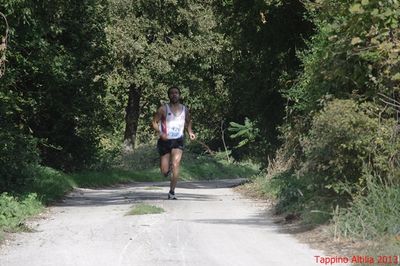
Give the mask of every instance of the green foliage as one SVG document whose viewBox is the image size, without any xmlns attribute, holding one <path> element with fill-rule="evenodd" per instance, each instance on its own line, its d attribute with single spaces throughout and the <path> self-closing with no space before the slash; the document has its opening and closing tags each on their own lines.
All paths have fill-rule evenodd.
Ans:
<svg viewBox="0 0 400 266">
<path fill-rule="evenodd" d="M 277 197 L 279 201 L 278 202 L 276 208 L 279 212 L 291 211 L 296 210 L 297 212 L 300 208 L 298 207 L 304 207 L 300 204 L 304 203 L 304 195 L 306 188 L 305 184 L 291 171 L 285 171 L 272 175 L 270 178 L 269 185 L 277 187 L 278 191 Z"/>
<path fill-rule="evenodd" d="M 364 165 L 373 165 L 374 169 L 387 181 L 395 176 L 398 155 L 396 151 L 398 144 L 393 133 L 394 121 L 387 118 L 388 114 L 383 114 L 383 108 L 372 104 L 359 105 L 351 101 L 335 101 L 327 105 L 322 113 L 314 112 L 324 106 L 332 97 L 368 99 L 375 98 L 379 92 L 384 93 L 396 91 L 398 85 L 389 81 L 394 73 L 394 68 L 398 63 L 398 55 L 395 48 L 398 42 L 398 28 L 391 23 L 398 20 L 398 12 L 392 12 L 394 2 L 362 1 L 339 2 L 327 1 L 310 1 L 306 5 L 317 28 L 317 33 L 309 43 L 309 50 L 300 57 L 304 65 L 304 70 L 297 84 L 284 93 L 290 101 L 289 114 L 303 115 L 294 119 L 304 122 L 305 127 L 300 134 L 295 132 L 289 134 L 298 139 L 297 147 L 301 147 L 299 159 L 301 167 L 297 167 L 300 176 L 304 175 L 304 179 L 312 191 L 319 194 L 327 189 L 331 192 L 349 195 L 356 189 L 365 190 Z M 292 146 L 291 152 L 298 152 L 296 146 Z M 389 40 L 395 45 L 386 45 Z M 379 120 L 379 112 L 383 116 Z M 296 143 L 293 138 L 289 142 Z M 387 161 L 392 161 L 391 166 Z"/>
<path fill-rule="evenodd" d="M 182 159 L 180 177 L 183 180 L 210 180 L 224 178 L 248 178 L 257 172 L 257 165 L 250 163 L 227 163 L 225 152 L 218 152 L 212 155 L 204 155 L 201 150 L 192 149 L 192 144 L 188 144 L 186 148 Z M 159 171 L 159 156 L 154 146 L 144 145 L 140 146 L 135 153 L 122 156 L 119 168 L 126 170 L 133 177 L 138 178 L 142 181 L 161 181 L 163 178 Z"/>
<path fill-rule="evenodd" d="M 256 126 L 256 123 L 251 121 L 251 120 L 246 117 L 245 119 L 245 123 L 242 125 L 235 122 L 230 122 L 230 126 L 228 130 L 233 133 L 229 136 L 232 138 L 240 138 L 242 139 L 236 147 L 237 148 L 239 148 L 245 145 L 255 141 L 255 140 L 259 135 L 259 130 Z"/>
<path fill-rule="evenodd" d="M 334 100 L 326 105 L 324 109 L 314 117 L 309 135 L 303 139 L 302 145 L 305 155 L 305 159 L 298 174 L 311 177 L 306 183 L 317 191 L 331 190 L 339 194 L 347 193 L 351 194 L 354 188 L 363 190 L 365 185 L 365 178 L 362 174 L 366 165 L 371 165 L 376 173 L 380 175 L 387 181 L 392 182 L 397 171 L 392 171 L 398 167 L 398 154 L 397 150 L 400 144 L 398 140 L 393 138 L 393 129 L 395 125 L 395 120 L 379 118 L 379 107 L 371 103 L 359 104 L 351 100 Z M 392 164 L 388 163 L 392 159 Z"/>
<path fill-rule="evenodd" d="M 37 139 L 30 135 L 30 130 L 23 115 L 23 107 L 30 101 L 21 97 L 19 92 L 7 88 L 9 76 L 13 71 L 12 65 L 7 67 L 7 73 L 3 72 L 5 61 L 9 64 L 12 59 L 8 56 L 9 50 L 8 43 L 10 36 L 10 31 L 2 16 L 0 26 L 1 37 L 0 50 L 1 60 L 0 104 L 0 192 L 6 191 L 10 189 L 14 189 L 25 184 L 32 175 L 36 166 L 39 161 L 39 156 L 36 147 L 37 143 Z M 5 13 L 5 19 L 9 20 L 8 13 Z"/>
<path fill-rule="evenodd" d="M 107 37 L 111 51 L 112 71 L 106 75 L 109 89 L 109 99 L 115 103 L 114 114 L 122 120 L 124 116 L 125 107 L 128 100 L 127 94 L 130 89 L 134 89 L 139 97 L 140 113 L 138 128 L 138 134 L 139 140 L 146 143 L 151 139 L 152 133 L 149 123 L 153 114 L 161 104 L 167 100 L 167 88 L 172 85 L 176 85 L 181 88 L 184 104 L 189 105 L 195 124 L 195 129 L 203 139 L 215 137 L 215 133 L 218 129 L 221 118 L 225 112 L 224 106 L 227 101 L 227 90 L 224 85 L 224 74 L 221 70 L 220 53 L 226 42 L 223 34 L 216 30 L 217 22 L 215 16 L 213 1 L 164 1 L 160 2 L 113 0 L 110 5 L 110 18 L 111 22 L 106 29 Z"/>
<path fill-rule="evenodd" d="M 378 105 L 366 102 L 360 103 L 353 100 L 335 100 L 325 101 L 325 107 L 313 116 L 309 132 L 305 131 L 303 127 L 294 122 L 283 129 L 285 144 L 278 151 L 274 160 L 268 165 L 268 186 L 278 189 L 277 200 L 277 211 L 282 212 L 291 212 L 300 213 L 305 222 L 314 224 L 327 221 L 334 214 L 333 209 L 337 206 L 344 207 L 355 198 L 361 198 L 369 195 L 368 178 L 368 173 L 372 173 L 379 178 L 388 187 L 394 188 L 398 186 L 399 154 L 400 143 L 396 135 L 396 122 Z"/>
<path fill-rule="evenodd" d="M 16 188 L 25 185 L 28 179 L 35 173 L 35 169 L 39 160 L 38 154 L 36 148 L 36 140 L 28 135 L 23 134 L 23 131 L 13 127 L 6 123 L 4 123 L 4 119 L 0 121 L 0 192 L 6 191 L 9 189 Z"/>
<path fill-rule="evenodd" d="M 0 1 L 10 25 L 9 40 L 7 52 L 8 67 L 0 85 L 0 102 L 8 104 L 6 116 L 9 121 L 8 125 L 4 130 L 8 132 L 13 132 L 13 124 L 22 130 L 22 138 L 26 138 L 28 143 L 34 137 L 37 141 L 43 163 L 59 168 L 69 170 L 85 166 L 94 160 L 98 147 L 98 133 L 108 126 L 102 99 L 104 92 L 104 86 L 101 79 L 96 78 L 103 67 L 104 45 L 105 40 L 103 30 L 106 17 L 104 11 L 107 1 L 97 1 L 93 0 L 82 2 L 78 4 L 65 1 L 8 1 Z"/>
<path fill-rule="evenodd" d="M 71 174 L 71 178 L 76 186 L 81 187 L 92 187 L 92 188 L 109 186 L 116 184 L 128 183 L 133 181 L 146 182 L 154 182 L 162 180 L 162 176 L 157 168 L 153 168 L 149 169 L 134 171 L 135 170 L 126 170 L 115 168 L 110 168 L 110 169 L 98 171 L 92 170 L 87 170 Z"/>
<path fill-rule="evenodd" d="M 156 149 L 156 144 L 152 145 L 142 145 L 138 146 L 136 151 L 131 154 L 125 154 L 121 156 L 118 166 L 123 169 L 132 170 L 142 170 L 152 168 L 159 166 L 159 155 Z"/>
<path fill-rule="evenodd" d="M 279 182 L 276 181 L 279 179 L 271 179 L 265 172 L 261 172 L 251 177 L 251 183 L 246 184 L 244 185 L 250 187 L 251 191 L 268 199 L 274 200 L 278 199 L 280 191 L 280 186 Z"/>
<path fill-rule="evenodd" d="M 337 203 L 332 198 L 326 195 L 317 195 L 307 188 L 307 183 L 292 171 L 279 168 L 274 161 L 276 169 L 272 169 L 268 167 L 270 171 L 268 173 L 262 172 L 252 178 L 252 184 L 246 185 L 252 192 L 249 193 L 271 200 L 274 204 L 275 212 L 279 214 L 289 214 L 297 217 L 301 217 L 303 223 L 309 226 L 325 223 L 332 217 L 332 204 Z"/>
<path fill-rule="evenodd" d="M 398 186 L 387 186 L 379 182 L 379 177 L 368 174 L 367 185 L 367 190 L 366 195 L 359 195 L 355 197 L 349 208 L 337 209 L 333 218 L 334 233 L 336 238 L 371 239 L 379 239 L 385 236 L 398 236 L 400 233 L 400 219 L 399 215 L 400 209 L 400 190 Z"/>
<path fill-rule="evenodd" d="M 71 191 L 73 187 L 76 187 L 76 184 L 70 176 L 59 171 L 48 167 L 37 167 L 35 174 L 31 177 L 30 182 L 23 187 L 19 189 L 21 191 L 25 193 L 28 192 L 37 194 L 39 199 L 45 204 L 53 203 L 53 202 L 62 198 L 67 192 Z"/>
<path fill-rule="evenodd" d="M 355 93 L 368 98 L 376 97 L 378 92 L 387 94 L 397 92 L 399 88 L 399 83 L 395 81 L 398 73 L 400 56 L 398 52 L 400 33 L 398 25 L 400 17 L 398 0 L 382 1 L 336 1 L 322 0 L 320 1 L 306 1 L 306 5 L 316 26 L 317 33 L 309 43 L 309 50 L 300 56 L 304 66 L 304 71 L 301 75 L 299 81 L 289 90 L 285 92 L 286 97 L 292 102 L 290 109 L 306 115 L 312 111 L 320 108 L 319 101 L 323 97 L 328 94 L 341 98 L 346 98 Z"/>
<path fill-rule="evenodd" d="M 38 199 L 36 194 L 32 193 L 23 198 L 18 198 L 10 195 L 6 193 L 2 193 L 0 196 L 0 231 L 15 231 L 22 227 L 25 219 L 30 216 L 39 213 L 43 207 Z"/>
<path fill-rule="evenodd" d="M 121 136 L 117 134 L 117 130 L 113 131 L 115 132 L 109 131 L 99 135 L 99 148 L 96 154 L 96 160 L 90 165 L 89 169 L 100 171 L 112 168 L 120 160 L 122 151 L 121 150 Z"/>
<path fill-rule="evenodd" d="M 231 163 L 227 162 L 225 152 L 220 152 L 212 156 L 200 156 L 193 154 L 185 154 L 182 164 L 181 169 L 181 178 L 184 180 L 214 180 L 218 179 L 241 178 L 248 178 L 258 172 L 257 165 L 250 163 Z"/>
<path fill-rule="evenodd" d="M 271 184 L 278 184 L 278 210 L 301 213 L 306 220 L 319 220 L 324 221 L 332 216 L 334 206 L 345 206 L 354 199 L 350 209 L 341 209 L 340 213 L 334 216 L 340 224 L 340 236 L 358 234 L 365 238 L 374 238 L 381 234 L 388 234 L 388 228 L 398 223 L 393 212 L 391 217 L 386 208 L 374 208 L 389 202 L 388 207 L 399 203 L 396 195 L 399 178 L 399 142 L 396 121 L 391 118 L 396 111 L 392 109 L 394 101 L 385 96 L 380 99 L 381 95 L 389 95 L 396 101 L 399 90 L 398 76 L 399 62 L 399 1 L 337 1 L 319 0 L 317 1 L 304 1 L 310 21 L 315 25 L 315 34 L 307 43 L 308 49 L 297 53 L 304 68 L 296 81 L 280 91 L 288 101 L 286 123 L 280 127 L 282 146 L 276 154 L 272 166 L 279 166 L 268 173 Z M 372 186 L 368 184 L 369 176 L 380 177 L 381 184 Z M 385 212 L 380 221 L 377 216 L 381 209 Z M 378 98 L 383 105 L 377 104 Z M 376 226 L 377 231 L 372 230 Z"/>
<path fill-rule="evenodd" d="M 80 187 L 92 187 L 107 186 L 119 183 L 125 183 L 133 181 L 151 182 L 154 181 L 166 181 L 165 177 L 160 173 L 159 166 L 159 156 L 155 146 L 143 145 L 139 146 L 134 154 L 124 154 L 116 160 L 116 164 L 111 168 L 106 169 L 81 171 L 70 175 L 73 184 Z M 209 156 L 191 152 L 188 148 L 184 153 L 181 164 L 180 180 L 208 180 L 230 178 L 248 178 L 258 171 L 256 165 L 249 163 L 227 163 L 224 156 L 218 153 L 214 156 Z"/>
<path fill-rule="evenodd" d="M 226 53 L 225 65 L 231 70 L 227 80 L 230 90 L 229 96 L 231 104 L 225 107 L 230 108 L 227 120 L 232 121 L 240 121 L 247 117 L 253 121 L 257 121 L 257 126 L 260 130 L 260 138 L 256 141 L 254 149 L 251 144 L 246 147 L 252 155 L 264 161 L 267 156 L 271 156 L 280 144 L 276 127 L 283 122 L 285 101 L 281 95 L 281 91 L 286 91 L 293 83 L 300 68 L 300 63 L 295 52 L 304 48 L 305 44 L 304 40 L 312 33 L 312 24 L 304 18 L 305 9 L 301 1 L 250 0 L 252 1 L 232 1 L 232 4 L 221 8 L 224 15 L 221 19 L 223 31 L 228 33 L 232 44 L 230 49 Z"/>
<path fill-rule="evenodd" d="M 314 117 L 311 129 L 308 136 L 304 139 L 302 144 L 305 154 L 305 161 L 302 166 L 301 173 L 308 176 L 315 176 L 316 180 L 310 181 L 310 185 L 316 186 L 316 190 L 320 190 L 326 188 L 335 190 L 335 192 L 342 194 L 344 188 L 340 187 L 343 184 L 350 185 L 359 182 L 361 175 L 363 163 L 367 162 L 371 154 L 371 149 L 370 145 L 377 136 L 378 121 L 377 117 L 369 117 L 362 108 L 355 102 L 351 100 L 335 100 L 327 104 L 323 111 Z"/>
</svg>

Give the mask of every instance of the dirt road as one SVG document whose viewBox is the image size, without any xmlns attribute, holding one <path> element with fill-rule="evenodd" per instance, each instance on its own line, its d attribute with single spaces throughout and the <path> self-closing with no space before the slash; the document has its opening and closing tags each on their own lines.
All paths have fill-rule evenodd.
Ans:
<svg viewBox="0 0 400 266">
<path fill-rule="evenodd" d="M 86 265 L 90 266 L 139 265 L 253 265 L 299 265 L 303 266 L 316 265 L 315 256 L 322 256 L 321 251 L 312 250 L 307 246 L 296 241 L 292 236 L 282 233 L 269 215 L 264 204 L 242 198 L 230 188 L 241 180 L 179 183 L 177 190 L 178 200 L 165 200 L 168 189 L 168 183 L 140 183 L 105 189 L 78 189 L 66 197 L 63 202 L 51 208 L 46 218 L 35 220 L 32 225 L 33 232 L 17 234 L 14 240 L 0 249 L 0 266 L 41 266 Z M 161 207 L 166 211 L 161 214 L 130 216 L 125 215 L 137 202 L 144 202 Z"/>
</svg>

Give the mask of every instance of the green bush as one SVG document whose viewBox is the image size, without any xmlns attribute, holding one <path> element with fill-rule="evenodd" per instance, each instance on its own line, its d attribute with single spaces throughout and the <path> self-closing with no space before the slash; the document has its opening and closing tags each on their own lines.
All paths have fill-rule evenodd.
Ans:
<svg viewBox="0 0 400 266">
<path fill-rule="evenodd" d="M 6 193 L 2 193 L 4 194 L 0 194 L 0 231 L 14 231 L 18 229 L 22 224 L 25 219 L 30 216 L 38 213 L 42 208 L 42 204 L 38 199 L 36 193 L 29 194 L 21 199 L 10 195 Z"/>
<path fill-rule="evenodd" d="M 309 17 L 315 26 L 315 34 L 308 43 L 308 50 L 300 53 L 303 70 L 294 84 L 282 92 L 288 101 L 287 110 L 287 122 L 281 129 L 283 144 L 277 155 L 278 162 L 285 167 L 271 177 L 280 183 L 279 206 L 284 210 L 298 209 L 331 213 L 336 204 L 345 204 L 357 195 L 357 199 L 368 195 L 367 178 L 366 172 L 371 172 L 382 179 L 382 183 L 391 189 L 400 184 L 400 175 L 399 158 L 400 144 L 395 126 L 397 122 L 389 117 L 394 113 L 389 104 L 385 107 L 377 105 L 379 94 L 393 95 L 398 93 L 400 74 L 398 73 L 400 58 L 398 51 L 400 39 L 398 1 L 370 1 L 358 0 L 350 1 L 308 0 L 303 2 L 309 12 Z M 352 99 L 371 102 L 361 104 Z M 389 97 L 383 96 L 386 101 L 390 101 Z M 349 100 L 332 100 L 334 98 Z"/>
<path fill-rule="evenodd" d="M 304 176 L 306 182 L 314 187 L 313 190 L 324 191 L 328 190 L 333 191 L 338 194 L 344 194 L 344 192 L 352 192 L 355 186 L 365 186 L 365 178 L 363 178 L 363 165 L 369 165 L 373 166 L 375 171 L 381 173 L 383 177 L 387 177 L 392 168 L 387 161 L 397 155 L 395 147 L 399 148 L 399 141 L 392 138 L 393 132 L 394 120 L 388 119 L 383 119 L 379 120 L 378 113 L 381 110 L 376 106 L 370 103 L 359 104 L 352 100 L 333 100 L 327 104 L 325 108 L 314 117 L 311 129 L 307 137 L 303 139 L 302 144 L 305 155 L 305 159 L 299 172 L 299 176 Z"/>
<path fill-rule="evenodd" d="M 316 33 L 309 42 L 309 49 L 300 56 L 304 69 L 297 82 L 288 90 L 284 92 L 288 99 L 293 103 L 288 109 L 300 111 L 305 115 L 310 115 L 311 111 L 320 109 L 320 101 L 325 95 L 329 94 L 339 98 L 347 98 L 353 93 L 369 97 L 376 97 L 377 93 L 389 94 L 399 89 L 399 83 L 397 82 L 400 78 L 398 71 L 400 63 L 400 56 L 398 52 L 400 41 L 400 32 L 399 27 L 400 17 L 399 8 L 400 4 L 397 0 L 379 1 L 369 1 L 365 0 L 343 1 L 320 0 L 316 1 L 306 0 L 304 2 L 309 12 L 309 16 L 315 25 Z"/>
<path fill-rule="evenodd" d="M 294 134 L 298 140 L 296 145 L 293 136 L 293 130 L 284 131 L 286 137 L 291 137 L 279 151 L 268 170 L 270 184 L 275 183 L 279 189 L 277 209 L 280 212 L 299 212 L 307 222 L 325 221 L 331 217 L 335 206 L 346 206 L 357 195 L 366 195 L 368 190 L 366 173 L 372 172 L 381 178 L 383 184 L 393 186 L 399 184 L 399 161 L 400 142 L 396 135 L 395 127 L 396 123 L 393 119 L 389 119 L 379 107 L 371 103 L 358 103 L 352 100 L 340 100 L 336 99 L 326 103 L 325 108 L 314 116 L 308 134 Z"/>
<path fill-rule="evenodd" d="M 316 179 L 308 182 L 315 185 L 317 189 L 333 188 L 337 190 L 340 183 L 347 182 L 355 183 L 360 178 L 362 166 L 369 154 L 369 144 L 373 140 L 376 128 L 378 128 L 378 120 L 368 117 L 361 109 L 356 102 L 349 100 L 334 100 L 327 105 L 324 110 L 315 116 L 308 136 L 304 138 L 302 144 L 306 158 L 300 171 L 301 175 L 310 176 Z"/>
<path fill-rule="evenodd" d="M 306 184 L 299 179 L 292 171 L 287 171 L 280 173 L 276 174 L 271 180 L 271 184 L 276 183 L 274 184 L 279 184 L 279 190 L 278 197 L 279 201 L 276 207 L 279 212 L 292 211 L 296 209 L 304 203 L 304 193 L 306 190 Z"/>
</svg>

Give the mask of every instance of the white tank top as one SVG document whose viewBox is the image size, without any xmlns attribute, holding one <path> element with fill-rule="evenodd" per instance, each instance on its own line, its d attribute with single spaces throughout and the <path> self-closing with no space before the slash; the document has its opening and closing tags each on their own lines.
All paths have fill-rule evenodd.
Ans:
<svg viewBox="0 0 400 266">
<path fill-rule="evenodd" d="M 180 106 L 182 107 L 181 112 L 175 115 L 171 110 L 168 104 L 165 104 L 166 110 L 166 117 L 161 118 L 160 128 L 160 132 L 165 133 L 167 134 L 167 138 L 170 139 L 177 139 L 183 137 L 184 133 L 185 120 L 186 116 L 186 107 L 183 105 Z"/>
</svg>

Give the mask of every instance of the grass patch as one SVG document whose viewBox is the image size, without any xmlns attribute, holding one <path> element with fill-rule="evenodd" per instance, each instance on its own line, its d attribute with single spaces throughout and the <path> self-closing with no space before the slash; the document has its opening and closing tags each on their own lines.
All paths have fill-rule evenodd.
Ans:
<svg viewBox="0 0 400 266">
<path fill-rule="evenodd" d="M 71 177 L 76 186 L 81 187 L 101 187 L 108 186 L 120 183 L 126 183 L 135 181 L 140 182 L 148 182 L 165 181 L 165 180 L 156 168 L 151 169 L 134 171 L 135 170 L 127 170 L 114 168 L 101 171 L 84 171 L 77 173 L 71 174 Z"/>
<path fill-rule="evenodd" d="M 191 152 L 189 147 L 183 153 L 180 170 L 180 179 L 185 181 L 198 180 L 210 180 L 236 178 L 248 178 L 259 172 L 259 166 L 251 163 L 228 163 L 225 158 L 221 153 L 217 153 L 213 156 L 200 154 Z M 128 172 L 135 173 L 139 179 L 138 181 L 161 181 L 165 180 L 160 173 L 159 168 L 159 156 L 155 148 L 151 146 L 142 146 L 133 154 L 123 156 L 119 167 Z"/>
<path fill-rule="evenodd" d="M 326 196 L 316 195 L 309 192 L 306 187 L 302 184 L 302 180 L 298 178 L 290 171 L 277 171 L 272 176 L 265 173 L 261 173 L 254 176 L 251 180 L 252 182 L 246 185 L 253 196 L 266 199 L 274 203 L 274 209 L 277 214 L 290 216 L 294 215 L 301 218 L 301 223 L 305 226 L 309 226 L 313 227 L 322 224 L 326 224 L 332 217 L 333 213 L 334 199 L 328 195 Z"/>
<path fill-rule="evenodd" d="M 242 178 L 248 178 L 257 173 L 258 171 L 257 166 L 249 164 L 228 163 L 223 160 L 217 160 L 211 156 L 193 156 L 193 154 L 189 154 L 182 160 L 181 169 L 181 179 L 186 181 L 195 180 L 214 180 L 219 179 Z"/>
<path fill-rule="evenodd" d="M 139 215 L 156 214 L 163 213 L 164 211 L 164 209 L 156 206 L 143 203 L 141 203 L 136 205 L 126 214 L 129 215 Z"/>
<path fill-rule="evenodd" d="M 80 187 L 101 187 L 108 186 L 120 183 L 137 182 L 153 182 L 166 181 L 167 179 L 161 175 L 159 168 L 159 156 L 156 150 L 149 146 L 142 146 L 135 151 L 135 153 L 123 156 L 118 164 L 113 168 L 100 171 L 84 171 L 70 175 L 73 185 Z M 229 163 L 220 156 L 213 156 L 201 155 L 193 153 L 188 150 L 184 152 L 181 164 L 180 173 L 180 180 L 186 181 L 199 180 L 208 180 L 238 178 L 248 178 L 259 171 L 257 165 L 249 163 L 245 164 L 235 163 Z"/>
<path fill-rule="evenodd" d="M 159 187 L 152 186 L 150 187 L 146 187 L 145 190 L 150 190 L 148 191 L 155 190 L 163 190 L 163 188 Z"/>
<path fill-rule="evenodd" d="M 3 232 L 9 232 L 30 231 L 23 222 L 30 217 L 39 214 L 44 209 L 45 205 L 60 198 L 70 191 L 74 185 L 72 180 L 69 176 L 48 167 L 38 167 L 32 171 L 33 176 L 24 187 L 20 187 L 18 191 L 14 191 L 9 193 L 4 193 L 0 194 L 0 242 L 4 237 Z"/>
<path fill-rule="evenodd" d="M 41 201 L 45 204 L 53 202 L 63 197 L 66 193 L 70 191 L 77 186 L 76 183 L 71 176 L 51 168 L 47 167 L 39 167 L 36 174 L 29 184 L 24 188 L 25 192 L 32 193 L 36 193 Z"/>
</svg>

